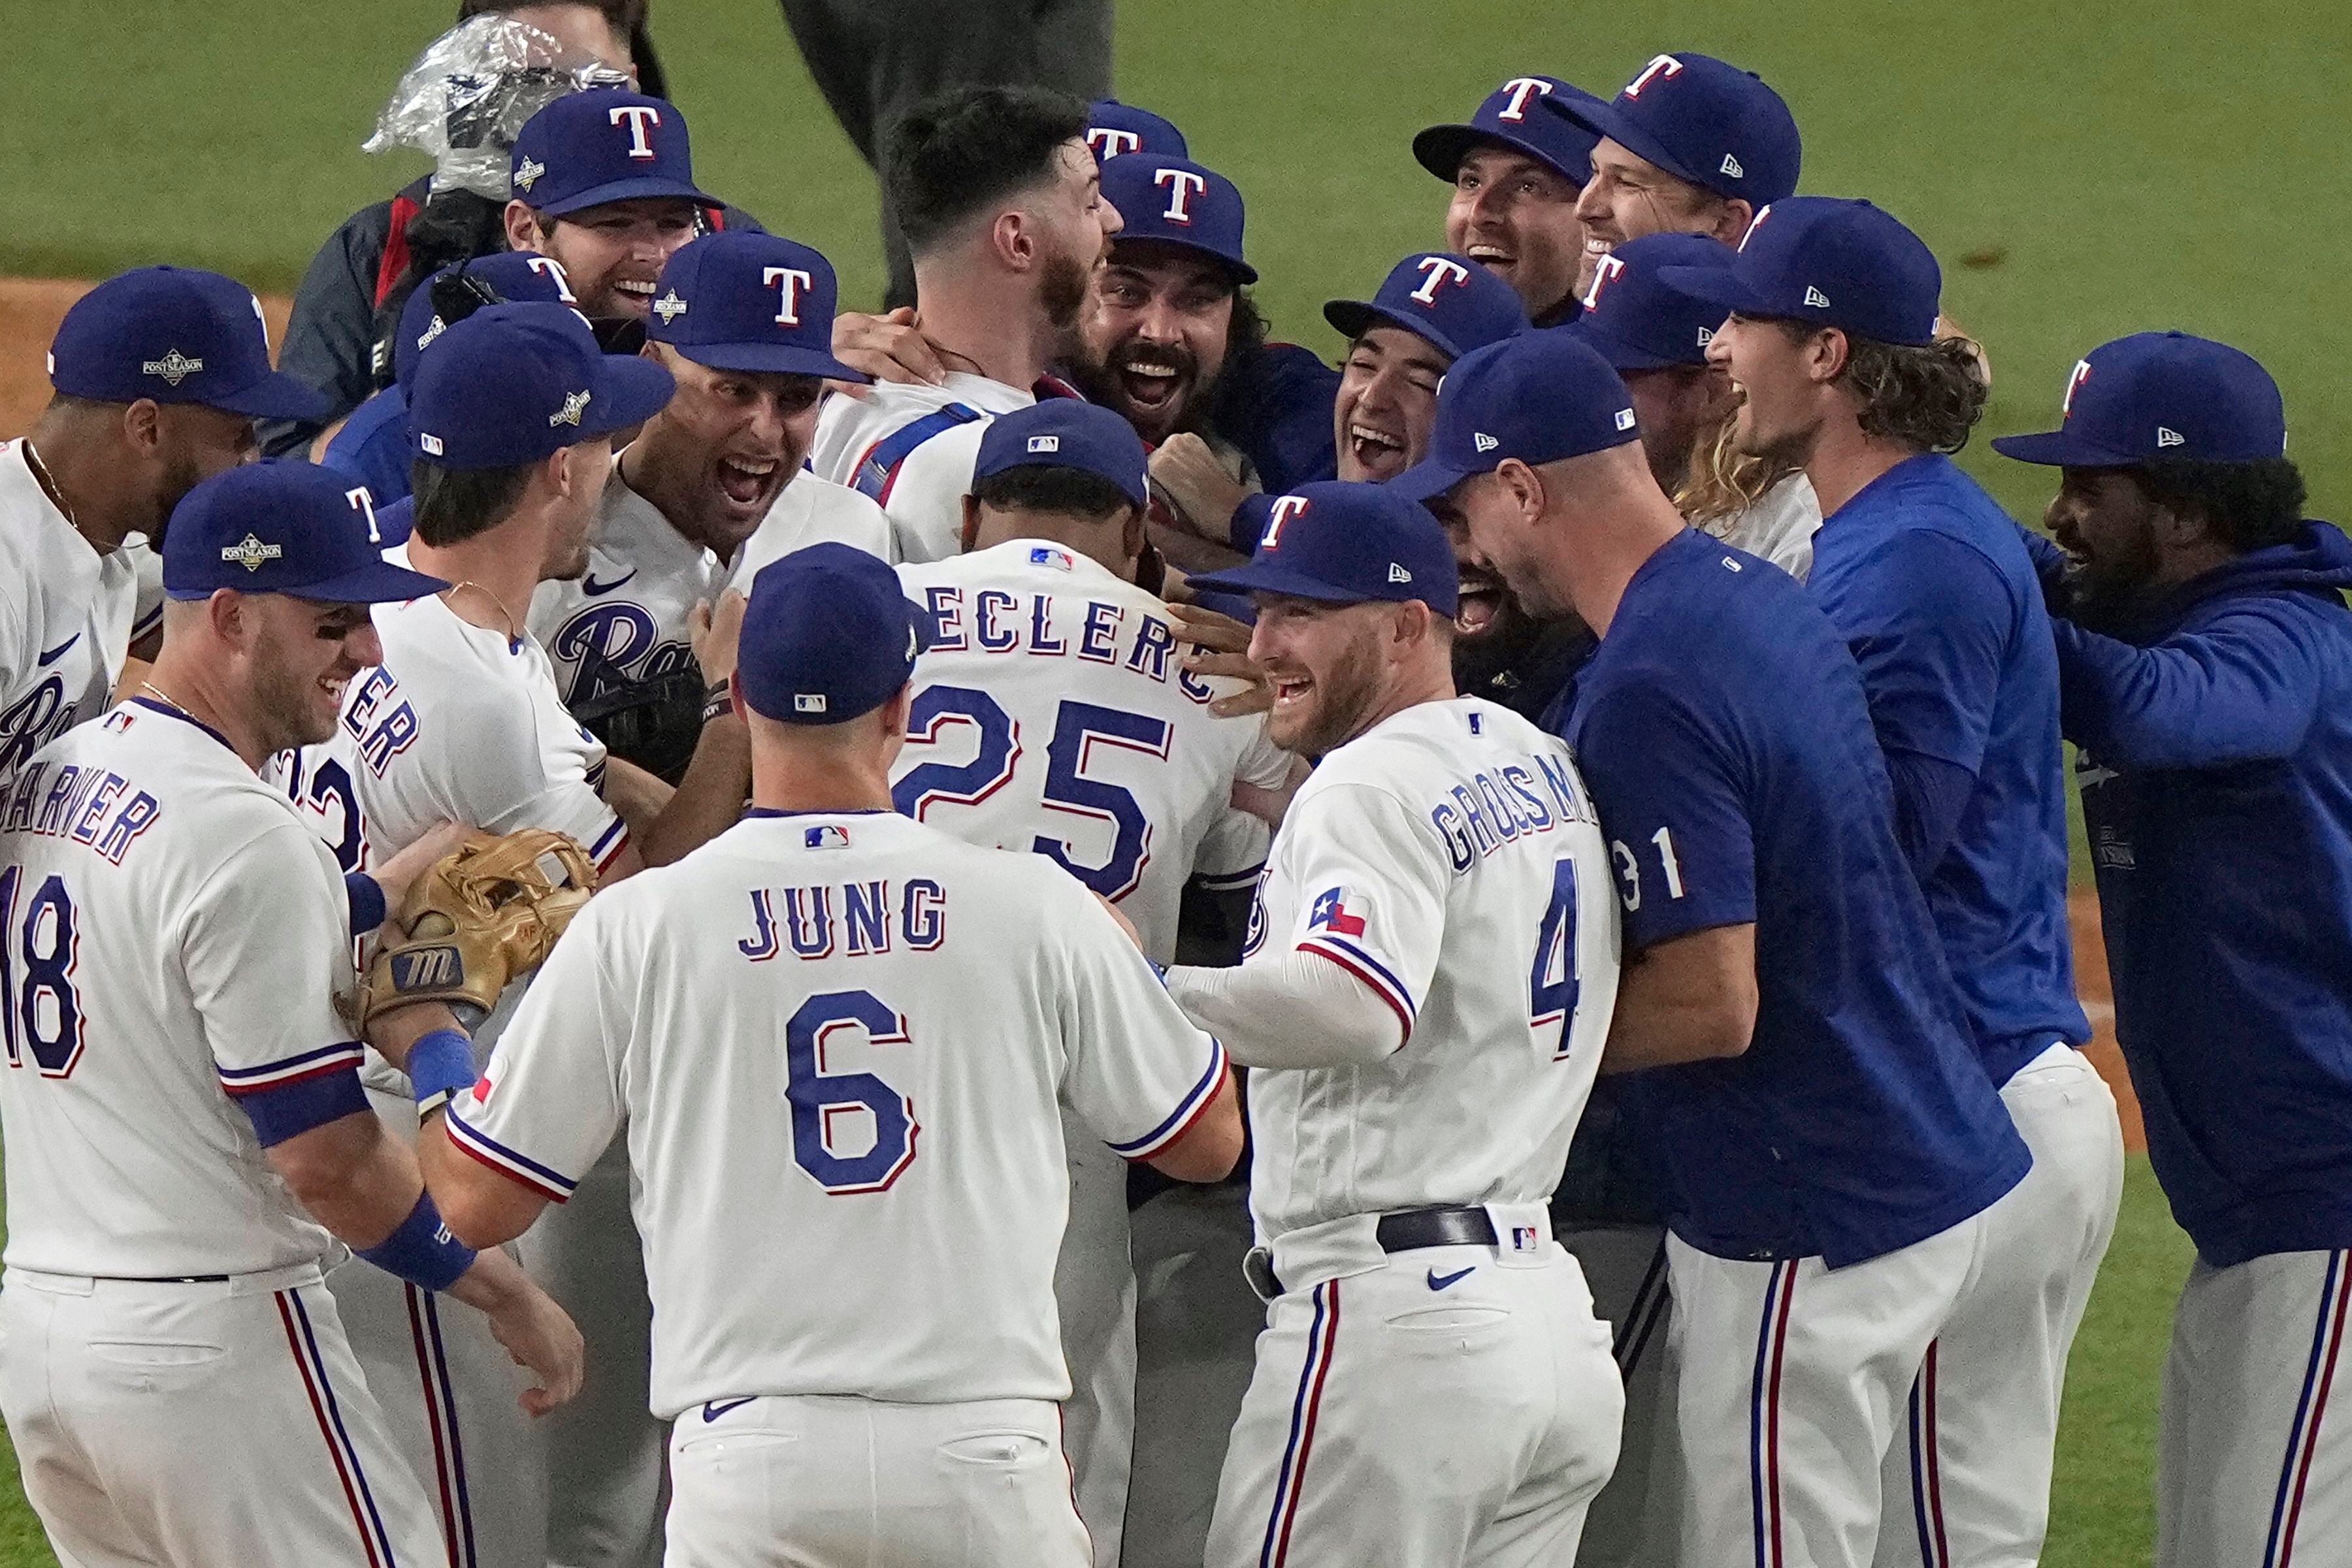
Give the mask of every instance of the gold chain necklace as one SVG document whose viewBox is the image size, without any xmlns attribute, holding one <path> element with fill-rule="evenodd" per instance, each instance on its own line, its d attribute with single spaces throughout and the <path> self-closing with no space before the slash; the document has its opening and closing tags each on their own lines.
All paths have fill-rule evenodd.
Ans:
<svg viewBox="0 0 2352 1568">
<path fill-rule="evenodd" d="M 20 442 L 29 468 L 44 492 L 79 534 L 81 531 L 76 511 L 67 501 L 60 488 L 27 437 Z"/>
</svg>

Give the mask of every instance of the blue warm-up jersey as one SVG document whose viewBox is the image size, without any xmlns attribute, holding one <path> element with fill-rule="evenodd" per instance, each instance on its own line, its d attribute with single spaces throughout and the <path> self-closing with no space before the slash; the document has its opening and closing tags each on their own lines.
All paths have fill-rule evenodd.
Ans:
<svg viewBox="0 0 2352 1568">
<path fill-rule="evenodd" d="M 1628 1078 L 1628 1112 L 1668 1181 L 1670 1227 L 1689 1245 L 1717 1256 L 1749 1259 L 1820 1256 L 1835 1268 L 1894 1251 L 1969 1219 L 2019 1182 L 2032 1160 L 1964 1033 L 1923 895 L 1894 837 L 1887 779 L 1853 658 L 1801 585 L 1767 563 L 1686 530 L 1635 573 L 1591 661 L 1580 675 L 1565 732 L 1589 783 L 1618 869 L 1627 955 L 1698 930 L 1753 922 L 1759 1002 L 1752 1044 L 1739 1058 L 1655 1069 Z"/>
<path fill-rule="evenodd" d="M 1807 588 L 1854 656 L 1895 792 L 1898 824 L 1907 808 L 1927 842 L 1923 888 L 1973 1038 L 1997 1086 L 2058 1039 L 2080 1046 L 2090 1032 L 2074 991 L 2066 904 L 2068 857 L 2057 669 L 2044 599 L 2015 522 L 1947 457 L 1929 454 L 1903 462 L 1859 491 L 1822 524 Z"/>
</svg>

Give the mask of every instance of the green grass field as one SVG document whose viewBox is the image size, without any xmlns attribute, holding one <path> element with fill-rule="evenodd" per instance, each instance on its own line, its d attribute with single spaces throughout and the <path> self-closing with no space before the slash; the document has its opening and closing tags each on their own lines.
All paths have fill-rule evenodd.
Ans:
<svg viewBox="0 0 2352 1568">
<path fill-rule="evenodd" d="M 2352 45 L 2336 6 L 2284 1 L 2232 8 L 2225 36 L 2210 2 L 2095 0 L 2071 7 L 2014 0 L 1860 5 L 1842 0 L 1659 0 L 1636 7 L 1521 0 L 1135 0 L 1120 8 L 1118 91 L 1184 125 L 1198 157 L 1235 177 L 1251 204 L 1250 251 L 1266 280 L 1258 292 L 1282 335 L 1336 352 L 1317 307 L 1323 299 L 1371 287 L 1397 255 L 1437 242 L 1444 192 L 1409 156 L 1414 129 L 1463 115 L 1504 76 L 1542 69 L 1606 93 L 1661 48 L 1695 47 L 1759 69 L 1786 95 L 1807 135 L 1806 189 L 1875 198 L 1921 231 L 1947 262 L 1947 309 L 1985 341 L 1998 373 L 1989 431 L 2036 428 L 2053 417 L 2065 371 L 2088 346 L 2128 330 L 2176 326 L 2231 340 L 2266 362 L 2283 383 L 2318 515 L 2336 507 L 2351 436 L 2312 416 L 2337 366 L 2341 321 L 2320 291 L 2352 237 L 2341 160 Z M 263 289 L 288 289 L 334 224 L 419 171 L 415 160 L 372 160 L 356 151 L 397 73 L 454 9 L 447 0 L 376 0 L 368 5 L 271 0 L 50 0 L 0 55 L 0 274 L 88 277 L 165 259 L 216 267 Z M 853 302 L 879 293 L 871 181 L 805 78 L 772 0 L 660 0 L 655 35 L 693 130 L 703 184 L 834 258 Z M 2147 1561 L 2156 1378 L 2187 1252 L 2141 1160 L 2134 1160 L 2122 1223 L 2074 1358 L 2047 1563 L 2067 1568 Z M 2020 516 L 2038 515 L 2049 479 L 1991 457 L 1980 440 L 1962 458 Z M 28 1514 L 0 1506 L 0 1568 L 50 1561 Z"/>
</svg>

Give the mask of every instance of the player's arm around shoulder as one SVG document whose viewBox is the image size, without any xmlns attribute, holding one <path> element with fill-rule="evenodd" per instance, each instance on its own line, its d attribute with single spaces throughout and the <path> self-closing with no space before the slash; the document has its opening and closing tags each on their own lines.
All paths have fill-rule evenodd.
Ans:
<svg viewBox="0 0 2352 1568">
<path fill-rule="evenodd" d="M 1057 962 L 1045 978 L 1060 999 L 1064 1016 L 1064 1094 L 1074 1110 L 1114 1151 L 1174 1179 L 1193 1182 L 1221 1181 L 1237 1163 L 1244 1143 L 1238 1095 L 1223 1047 L 1187 1020 L 1137 944 L 1134 930 L 1114 908 L 1056 870 L 1047 870 L 1042 905 Z"/>
<path fill-rule="evenodd" d="M 2145 648 L 2053 618 L 2053 626 L 2060 669 L 2062 727 L 2066 738 L 2087 749 L 2105 765 L 2136 770 L 2221 765 L 2291 755 L 2303 744 L 2330 684 L 2327 642 L 2340 612 L 2315 602 L 2267 597 L 2233 605 Z"/>
</svg>

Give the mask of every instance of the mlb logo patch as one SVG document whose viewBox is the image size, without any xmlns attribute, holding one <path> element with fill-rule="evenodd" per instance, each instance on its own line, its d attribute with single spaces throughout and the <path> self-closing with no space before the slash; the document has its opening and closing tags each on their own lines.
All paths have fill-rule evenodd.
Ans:
<svg viewBox="0 0 2352 1568">
<path fill-rule="evenodd" d="M 801 713 L 822 713 L 827 711 L 828 700 L 824 694 L 799 693 L 794 696 L 794 710 Z"/>
<path fill-rule="evenodd" d="M 803 837 L 804 847 L 812 850 L 846 848 L 850 843 L 850 835 L 845 826 L 828 823 L 805 827 Z"/>
<path fill-rule="evenodd" d="M 419 447 L 425 455 L 437 457 L 445 454 L 446 448 L 445 444 L 441 438 L 430 433 L 419 433 Z"/>
<path fill-rule="evenodd" d="M 1636 416 L 1633 409 L 1629 406 L 1615 412 L 1614 422 L 1616 429 L 1622 432 L 1633 429 L 1636 423 Z"/>
<path fill-rule="evenodd" d="M 1033 547 L 1029 553 L 1029 563 L 1033 565 L 1047 566 L 1064 572 L 1069 572 L 1074 569 L 1072 558 L 1066 552 L 1054 547 L 1041 545 Z M 1058 439 L 1048 437 L 1033 439 Z"/>
<path fill-rule="evenodd" d="M 1360 937 L 1366 933 L 1367 922 L 1362 917 L 1349 912 L 1344 906 L 1343 889 L 1334 887 L 1321 894 L 1312 905 L 1308 924 L 1310 929 L 1323 929 L 1340 936 Z"/>
<path fill-rule="evenodd" d="M 1511 1247 L 1514 1251 L 1531 1252 L 1538 1250 L 1539 1244 L 1538 1228 L 1530 1226 L 1514 1226 L 1511 1230 Z"/>
<path fill-rule="evenodd" d="M 1057 453 L 1060 447 L 1060 438 L 1058 435 L 1048 434 L 1029 437 L 1026 442 L 1026 451 L 1031 454 Z"/>
</svg>

